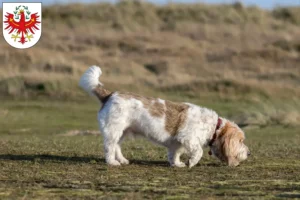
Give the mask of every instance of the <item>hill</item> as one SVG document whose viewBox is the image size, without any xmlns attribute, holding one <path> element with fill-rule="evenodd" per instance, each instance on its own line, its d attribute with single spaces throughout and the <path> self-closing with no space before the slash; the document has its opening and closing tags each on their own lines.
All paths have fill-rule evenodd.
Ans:
<svg viewBox="0 0 300 200">
<path fill-rule="evenodd" d="M 174 4 L 159 6 L 147 3 L 126 1 L 115 4 L 104 3 L 83 5 L 79 4 L 47 6 L 43 10 L 43 31 L 41 39 L 37 45 L 27 50 L 17 50 L 6 44 L 4 40 L 0 40 L 0 88 L 1 98 L 12 98 L 31 99 L 42 98 L 79 100 L 87 97 L 77 86 L 78 78 L 87 67 L 94 64 L 101 66 L 103 71 L 102 81 L 111 90 L 126 90 L 150 96 L 158 96 L 168 99 L 206 104 L 212 101 L 226 102 L 233 102 L 246 103 L 245 108 L 249 107 L 248 102 L 260 111 L 267 110 L 263 116 L 279 115 L 278 107 L 288 113 L 288 117 L 284 113 L 284 119 L 289 118 L 297 122 L 300 114 L 294 111 L 299 106 L 300 84 L 300 38 L 300 8 L 280 8 L 270 11 L 263 10 L 256 7 L 246 7 L 239 3 L 230 5 Z M 283 102 L 288 105 L 282 106 Z M 271 101 L 272 108 L 269 107 Z"/>
</svg>

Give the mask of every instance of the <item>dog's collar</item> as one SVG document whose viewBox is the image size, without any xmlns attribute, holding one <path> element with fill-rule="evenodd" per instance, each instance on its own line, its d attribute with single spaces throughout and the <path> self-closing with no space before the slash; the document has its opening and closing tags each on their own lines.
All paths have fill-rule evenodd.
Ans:
<svg viewBox="0 0 300 200">
<path fill-rule="evenodd" d="M 210 147 L 211 147 L 216 139 L 217 135 L 217 130 L 221 127 L 222 121 L 221 117 L 220 119 L 219 117 L 218 120 L 215 131 L 212 138 L 208 144 Z"/>
</svg>

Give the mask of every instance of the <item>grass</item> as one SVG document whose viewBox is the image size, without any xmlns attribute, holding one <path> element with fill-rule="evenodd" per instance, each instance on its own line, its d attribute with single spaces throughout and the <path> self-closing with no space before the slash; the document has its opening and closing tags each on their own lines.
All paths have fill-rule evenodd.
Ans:
<svg viewBox="0 0 300 200">
<path fill-rule="evenodd" d="M 39 43 L 32 48 L 22 51 L 10 47 L 4 40 L 0 41 L 0 199 L 200 199 L 273 199 L 300 198 L 300 178 L 298 174 L 300 166 L 300 140 L 299 136 L 300 116 L 300 73 L 299 62 L 300 58 L 299 27 L 300 21 L 299 8 L 278 8 L 268 11 L 253 7 L 245 7 L 240 2 L 231 5 L 179 4 L 171 4 L 159 6 L 143 2 L 123 1 L 115 4 L 104 3 L 83 5 L 82 4 L 58 5 L 43 7 L 43 32 Z M 95 64 L 101 66 L 103 71 L 102 81 L 108 89 L 132 92 L 177 101 L 186 101 L 214 109 L 221 115 L 233 120 L 245 129 L 248 145 L 253 155 L 250 159 L 237 168 L 229 168 L 205 154 L 199 165 L 192 169 L 182 169 L 170 168 L 166 160 L 166 150 L 147 141 L 141 140 L 128 140 L 123 144 L 124 154 L 133 164 L 115 169 L 105 165 L 103 158 L 102 137 L 97 134 L 96 112 L 100 107 L 96 101 L 88 100 L 86 95 L 77 86 L 79 77 L 87 67 Z"/>
<path fill-rule="evenodd" d="M 298 174 L 300 163 L 300 139 L 297 126 L 285 126 L 278 125 L 263 127 L 249 127 L 245 128 L 247 138 L 246 142 L 252 152 L 252 156 L 240 166 L 236 168 L 229 168 L 210 156 L 206 152 L 200 163 L 192 169 L 184 169 L 170 168 L 166 160 L 166 150 L 145 140 L 127 140 L 123 145 L 124 153 L 131 162 L 130 166 L 116 167 L 108 167 L 104 161 L 102 137 L 97 135 L 67 136 L 63 134 L 70 130 L 97 130 L 96 114 L 98 105 L 94 101 L 66 102 L 26 101 L 4 101 L 0 106 L 0 133 L 1 137 L 0 146 L 0 199 L 7 199 L 96 199 L 100 198 L 111 199 L 184 199 L 215 198 L 230 199 L 259 198 L 271 199 L 278 198 L 300 198 L 300 178 Z M 219 103 L 216 107 L 218 112 L 226 113 L 226 107 L 220 107 Z"/>
</svg>

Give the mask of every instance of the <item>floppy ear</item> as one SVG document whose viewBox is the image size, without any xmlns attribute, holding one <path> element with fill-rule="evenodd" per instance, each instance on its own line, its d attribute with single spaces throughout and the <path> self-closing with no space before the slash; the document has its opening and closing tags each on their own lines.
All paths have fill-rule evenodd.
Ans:
<svg viewBox="0 0 300 200">
<path fill-rule="evenodd" d="M 228 131 L 228 128 L 226 128 L 226 131 L 225 129 L 221 137 L 222 153 L 224 156 L 227 162 L 229 163 L 230 151 L 230 139 Z"/>
<path fill-rule="evenodd" d="M 235 135 L 235 129 L 228 123 L 227 123 L 220 134 L 221 143 L 221 147 L 222 153 L 225 159 L 229 166 L 235 166 L 238 164 L 235 158 L 234 159 L 235 147 L 235 143 L 234 139 Z"/>
</svg>

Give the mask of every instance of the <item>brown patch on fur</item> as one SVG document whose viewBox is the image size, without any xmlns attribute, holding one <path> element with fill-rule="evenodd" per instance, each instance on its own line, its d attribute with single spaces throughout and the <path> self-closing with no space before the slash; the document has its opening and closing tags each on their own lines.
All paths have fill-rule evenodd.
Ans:
<svg viewBox="0 0 300 200">
<path fill-rule="evenodd" d="M 181 128 L 182 128 L 186 121 L 187 115 L 187 111 L 189 107 L 188 105 L 181 103 L 176 103 L 169 101 L 165 101 L 165 104 L 161 103 L 158 99 L 146 97 L 141 96 L 129 93 L 122 93 L 118 95 L 123 98 L 128 99 L 133 98 L 141 101 L 146 109 L 147 109 L 152 116 L 157 117 L 161 117 L 165 116 L 166 121 L 165 122 L 165 127 L 166 131 L 170 133 L 172 136 L 176 135 Z"/>
<path fill-rule="evenodd" d="M 168 132 L 173 136 L 177 134 L 180 129 L 182 128 L 186 121 L 187 115 L 187 113 L 189 106 L 185 104 L 181 103 L 176 103 L 169 101 L 167 101 L 165 102 L 166 106 L 166 118 L 165 127 Z"/>
<path fill-rule="evenodd" d="M 163 116 L 165 112 L 165 108 L 164 104 L 161 103 L 156 100 L 155 102 L 150 104 L 148 109 L 151 115 L 155 117 L 163 117 Z"/>
<path fill-rule="evenodd" d="M 146 109 L 150 111 L 149 112 L 152 116 L 157 117 L 163 117 L 165 112 L 164 109 L 165 109 L 164 104 L 160 103 L 158 100 L 158 99 L 147 97 L 140 96 L 135 94 L 127 93 L 122 93 L 118 95 L 124 99 L 128 99 L 133 98 L 138 100 L 141 101 Z"/>
<path fill-rule="evenodd" d="M 93 92 L 102 103 L 105 104 L 113 93 L 106 89 L 100 85 L 98 85 L 93 91 Z"/>
</svg>

